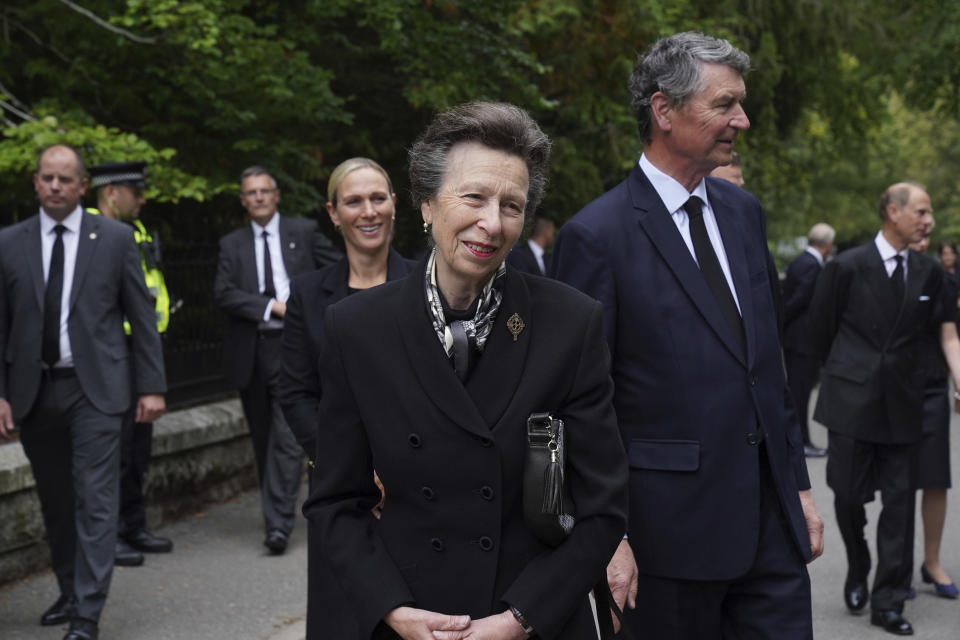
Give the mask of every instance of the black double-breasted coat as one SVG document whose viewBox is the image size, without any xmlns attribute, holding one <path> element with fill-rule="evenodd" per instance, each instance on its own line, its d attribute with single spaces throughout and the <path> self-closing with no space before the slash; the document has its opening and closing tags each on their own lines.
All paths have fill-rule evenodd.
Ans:
<svg viewBox="0 0 960 640">
<path fill-rule="evenodd" d="M 355 295 L 327 309 L 321 370 L 323 426 L 318 433 L 317 464 L 322 468 L 304 512 L 318 525 L 329 560 L 358 617 L 361 637 L 394 637 L 380 620 L 392 609 L 405 604 L 433 611 L 482 618 L 516 605 L 542 638 L 582 639 L 596 633 L 586 594 L 601 576 L 625 529 L 626 461 L 612 405 L 612 387 L 601 305 L 565 285 L 507 268 L 503 299 L 487 344 L 465 385 L 459 381 L 430 321 L 425 301 L 423 261 L 405 279 Z M 522 513 L 522 480 L 528 415 L 547 410 L 565 420 L 567 437 L 567 481 L 579 518 L 569 538 L 555 549 L 543 545 L 525 525 Z M 381 497 L 371 477 L 375 467 L 386 488 L 386 501 L 379 521 L 369 511 Z"/>
</svg>

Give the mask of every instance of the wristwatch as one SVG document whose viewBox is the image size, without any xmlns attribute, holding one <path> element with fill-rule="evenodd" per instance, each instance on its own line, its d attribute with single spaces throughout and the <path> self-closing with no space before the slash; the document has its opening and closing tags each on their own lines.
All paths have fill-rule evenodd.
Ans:
<svg viewBox="0 0 960 640">
<path fill-rule="evenodd" d="M 533 627 L 529 624 L 521 612 L 514 606 L 510 606 L 510 610 L 512 614 L 521 627 L 528 637 L 533 635 L 534 631 Z"/>
</svg>

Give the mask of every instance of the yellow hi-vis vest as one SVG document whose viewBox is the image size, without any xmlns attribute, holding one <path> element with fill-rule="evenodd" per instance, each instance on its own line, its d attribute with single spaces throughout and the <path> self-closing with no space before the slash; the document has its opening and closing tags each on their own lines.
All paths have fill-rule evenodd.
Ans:
<svg viewBox="0 0 960 640">
<path fill-rule="evenodd" d="M 164 333 L 167 329 L 169 322 L 170 299 L 160 267 L 161 260 L 159 243 L 154 240 L 140 220 L 136 219 L 129 223 L 134 227 L 134 237 L 139 249 L 142 269 L 149 294 L 154 302 L 158 333 Z M 86 208 L 87 212 L 94 215 L 101 215 L 100 211 L 95 208 Z M 131 327 L 125 319 L 123 328 L 128 336 L 131 332 Z"/>
</svg>

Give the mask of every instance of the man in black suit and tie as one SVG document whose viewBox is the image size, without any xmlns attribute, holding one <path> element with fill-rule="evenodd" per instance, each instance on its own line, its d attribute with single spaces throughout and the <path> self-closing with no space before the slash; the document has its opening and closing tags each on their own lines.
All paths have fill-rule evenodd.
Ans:
<svg viewBox="0 0 960 640">
<path fill-rule="evenodd" d="M 264 544 L 275 555 L 285 551 L 295 520 L 295 508 L 302 472 L 302 451 L 282 414 L 278 396 L 281 370 L 281 341 L 284 316 L 292 277 L 333 262 L 340 257 L 328 239 L 319 232 L 317 221 L 280 216 L 277 209 L 281 194 L 274 179 L 264 168 L 253 166 L 242 172 L 240 200 L 250 217 L 249 225 L 221 237 L 218 266 L 214 286 L 214 302 L 229 315 L 224 342 L 224 374 L 239 390 L 252 441 L 261 487 L 266 536 Z"/>
<path fill-rule="evenodd" d="M 804 446 L 804 452 L 807 457 L 824 457 L 826 449 L 814 446 L 809 433 L 808 410 L 810 395 L 819 375 L 820 361 L 813 343 L 810 327 L 809 307 L 817 279 L 827 258 L 832 252 L 836 231 L 827 223 L 817 223 L 808 232 L 808 247 L 788 266 L 783 284 L 784 326 L 783 344 L 788 383 L 799 419 Z"/>
<path fill-rule="evenodd" d="M 554 222 L 548 218 L 541 216 L 535 216 L 531 234 L 526 243 L 517 243 L 508 255 L 507 260 L 509 264 L 522 271 L 536 275 L 546 275 L 550 266 L 550 257 L 546 253 L 553 243 L 556 228 Z"/>
<path fill-rule="evenodd" d="M 658 40 L 636 63 L 629 85 L 645 151 L 627 180 L 588 205 L 560 229 L 553 254 L 554 274 L 603 303 L 615 388 L 614 405 L 630 465 L 629 539 L 621 543 L 607 571 L 617 605 L 629 604 L 624 621 L 637 637 L 689 640 L 722 637 L 804 639 L 812 637 L 810 585 L 805 563 L 821 553 L 823 524 L 812 499 L 796 414 L 788 406 L 776 315 L 779 295 L 777 274 L 767 247 L 763 210 L 755 197 L 726 181 L 707 176 L 712 169 L 730 161 L 734 141 L 750 124 L 742 107 L 749 57 L 726 41 L 690 31 Z"/>
<path fill-rule="evenodd" d="M 98 637 L 98 623 L 111 580 L 118 519 L 121 421 L 131 402 L 131 385 L 138 396 L 136 420 L 149 423 L 164 412 L 165 380 L 161 345 L 132 230 L 122 223 L 85 213 L 79 205 L 87 185 L 85 164 L 75 150 L 58 144 L 41 153 L 33 183 L 40 202 L 40 214 L 0 231 L 0 369 L 0 435 L 8 437 L 16 422 L 21 426 L 21 441 L 32 466 L 61 597 L 40 618 L 43 625 L 71 624 L 65 640 L 90 640 Z M 122 326 L 127 319 L 134 331 L 129 346 Z"/>
<path fill-rule="evenodd" d="M 955 316 L 954 301 L 944 302 L 944 271 L 931 259 L 908 249 L 909 244 L 920 240 L 932 223 L 931 200 L 922 186 L 912 183 L 896 183 L 885 190 L 878 207 L 883 226 L 871 242 L 845 252 L 826 264 L 817 282 L 810 310 L 816 347 L 825 358 L 814 418 L 829 429 L 827 482 L 834 492 L 838 525 L 849 561 L 843 599 L 852 613 L 861 610 L 871 599 L 871 623 L 897 635 L 913 635 L 912 626 L 902 615 L 912 575 L 915 506 L 916 446 L 922 436 L 925 375 L 919 355 L 923 334 L 940 330 L 942 346 L 955 381 L 960 379 L 960 351 L 947 328 Z M 866 520 L 863 504 L 879 487 L 883 505 L 877 529 L 877 564 L 872 591 L 868 596 L 866 580 L 872 564 L 863 532 Z"/>
</svg>

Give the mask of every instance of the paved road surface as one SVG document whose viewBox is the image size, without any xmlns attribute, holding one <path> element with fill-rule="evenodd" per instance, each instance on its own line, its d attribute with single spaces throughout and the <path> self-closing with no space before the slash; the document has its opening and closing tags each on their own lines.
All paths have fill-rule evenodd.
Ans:
<svg viewBox="0 0 960 640">
<path fill-rule="evenodd" d="M 305 524 L 299 521 L 287 553 L 280 557 L 268 556 L 263 546 L 258 494 L 251 492 L 159 530 L 174 539 L 176 547 L 172 554 L 148 556 L 146 565 L 139 568 L 117 568 L 101 627 L 102 640 L 302 640 L 305 603 Z M 815 635 L 821 640 L 883 639 L 893 637 L 870 625 L 868 616 L 849 616 L 842 603 L 842 587 L 846 570 L 845 557 L 833 517 L 832 494 L 824 484 L 825 460 L 809 460 L 815 496 L 827 523 L 825 555 L 810 567 L 813 590 Z M 65 631 L 58 628 L 42 628 L 35 624 L 41 612 L 57 597 L 55 580 L 49 571 L 0 589 L 0 640 L 59 640 Z M 917 578 L 918 598 L 907 605 L 906 616 L 915 625 L 917 640 L 960 640 L 960 602 L 938 598 Z M 951 492 L 943 555 L 944 565 L 954 578 L 960 581 L 960 492 Z M 954 415 L 952 447 L 954 479 L 960 466 L 960 418 Z M 873 548 L 878 504 L 869 506 L 869 539 Z M 826 431 L 814 424 L 813 439 L 825 445 Z M 921 561 L 921 529 L 918 525 L 915 557 Z"/>
</svg>

